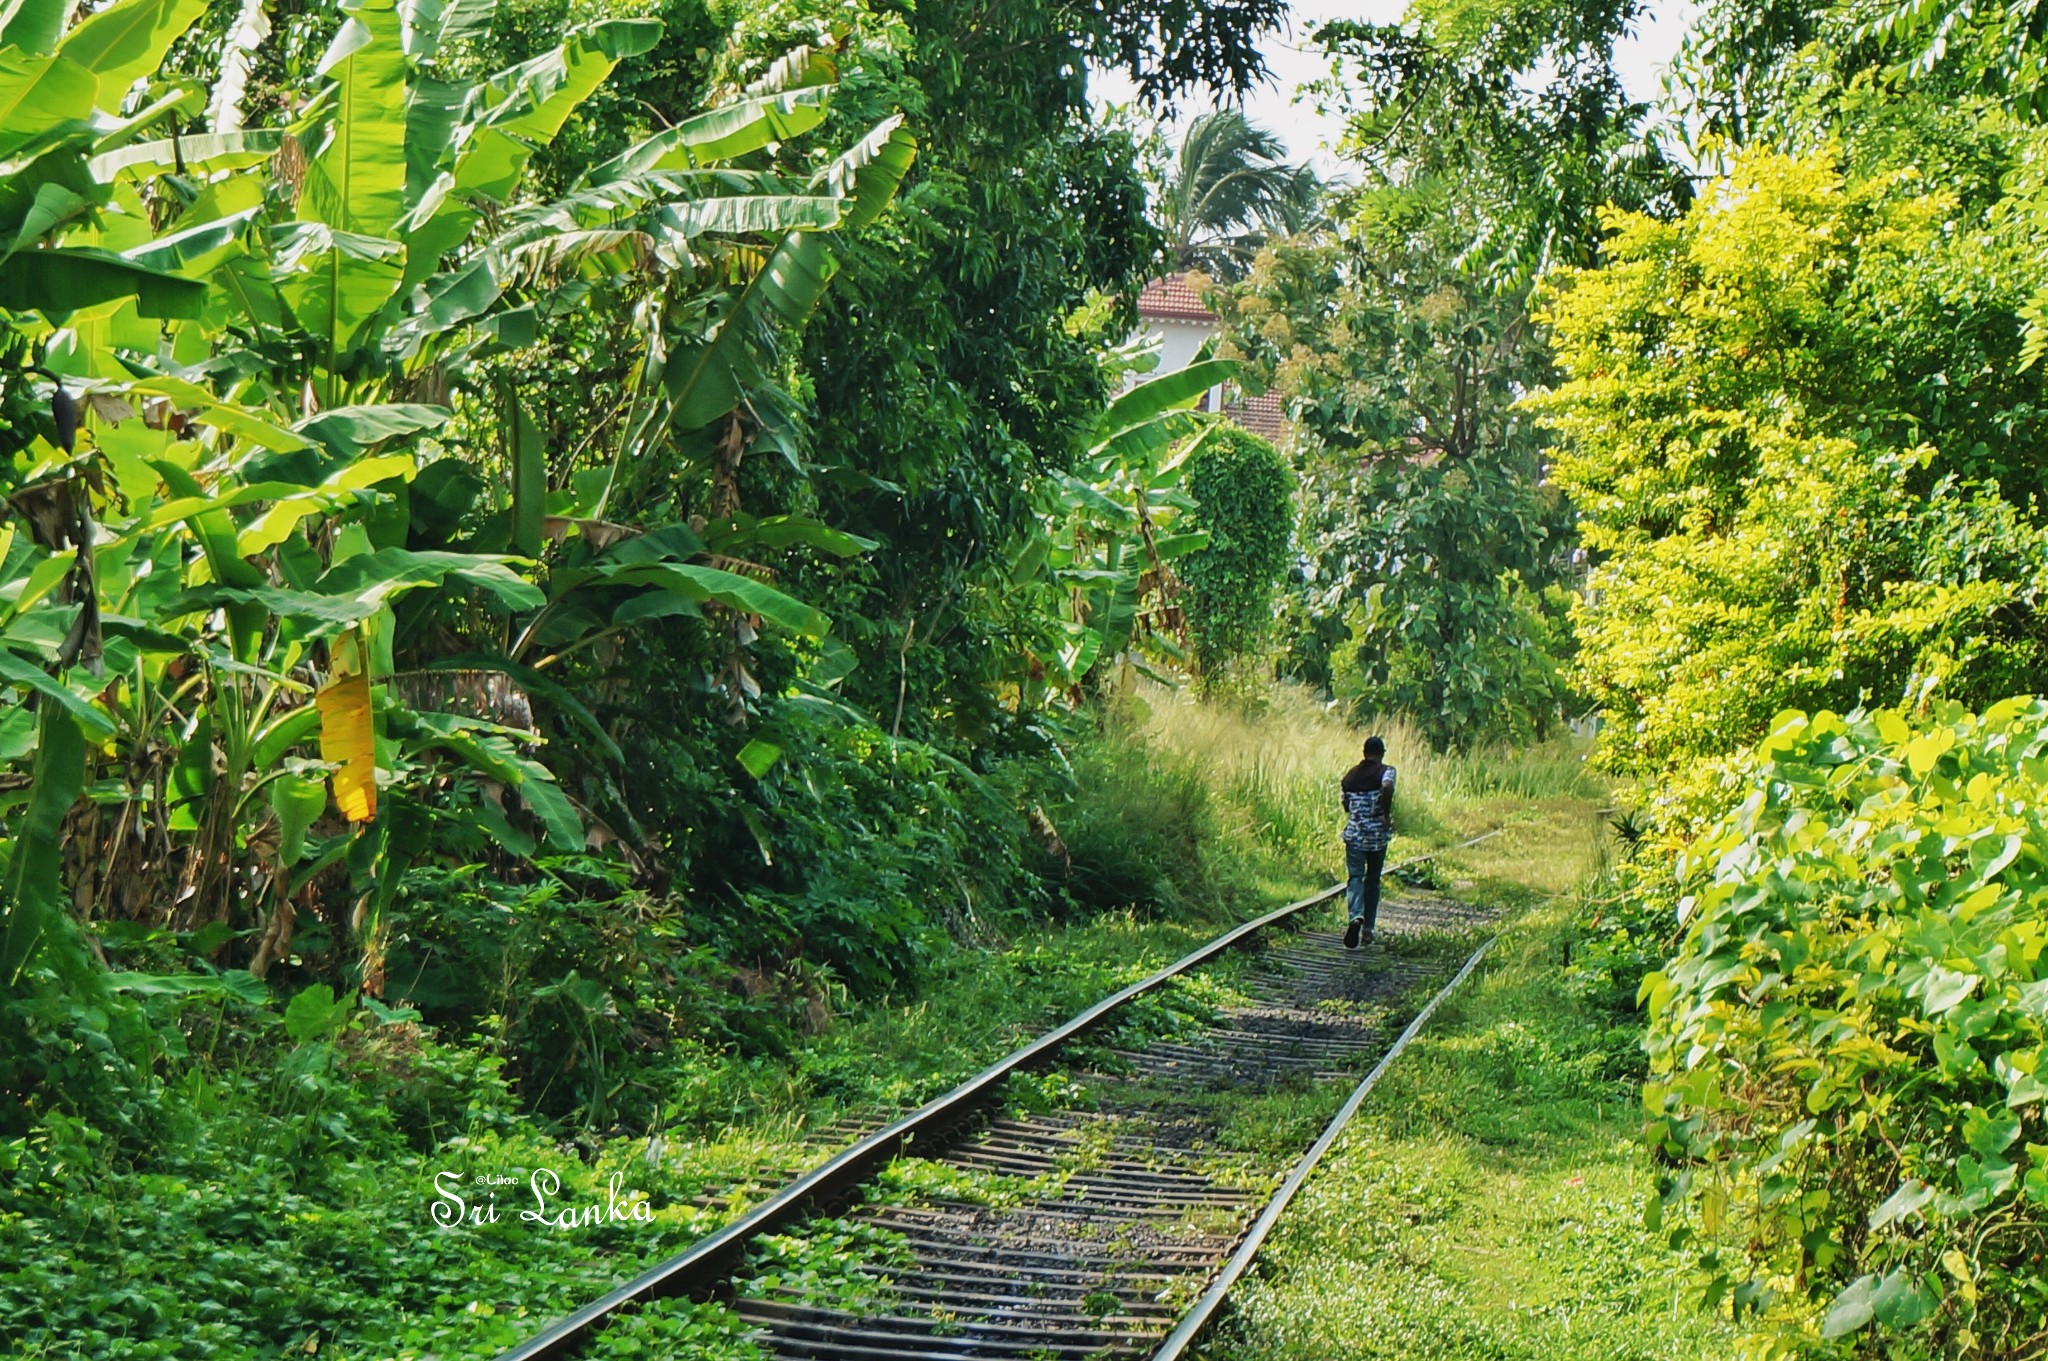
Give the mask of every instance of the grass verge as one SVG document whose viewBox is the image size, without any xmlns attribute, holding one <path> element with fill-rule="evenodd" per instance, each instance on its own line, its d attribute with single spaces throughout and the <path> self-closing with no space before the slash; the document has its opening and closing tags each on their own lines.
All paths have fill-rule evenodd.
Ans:
<svg viewBox="0 0 2048 1361">
<path fill-rule="evenodd" d="M 1636 1135 L 1637 1027 L 1570 993 L 1561 956 L 1574 931 L 1563 903 L 1538 901 L 1516 920 L 1488 960 L 1389 1072 L 1347 1134 L 1295 1202 L 1260 1259 L 1260 1274 L 1240 1287 L 1234 1315 L 1205 1346 L 1208 1361 L 1681 1361 L 1730 1356 L 1733 1336 L 1721 1319 L 1698 1310 L 1695 1273 L 1642 1223 L 1654 1176 Z"/>
</svg>

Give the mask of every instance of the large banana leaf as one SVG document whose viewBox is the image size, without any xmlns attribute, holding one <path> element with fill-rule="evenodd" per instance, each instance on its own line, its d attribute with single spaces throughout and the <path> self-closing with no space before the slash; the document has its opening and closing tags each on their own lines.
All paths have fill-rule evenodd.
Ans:
<svg viewBox="0 0 2048 1361">
<path fill-rule="evenodd" d="M 0 308 L 40 311 L 54 319 L 86 307 L 133 296 L 142 316 L 162 318 L 191 318 L 199 316 L 206 295 L 206 285 L 97 247 L 79 246 L 16 252 L 0 263 Z"/>
<path fill-rule="evenodd" d="M 118 112 L 134 82 L 156 75 L 170 46 L 205 12 L 205 0 L 119 0 L 89 16 L 63 36 L 56 53 L 94 73 L 98 79 L 97 104 L 107 112 Z"/>
<path fill-rule="evenodd" d="M 413 63 L 424 63 L 432 60 L 443 44 L 481 35 L 488 31 L 497 10 L 497 0 L 399 0 L 404 52 Z"/>
<path fill-rule="evenodd" d="M 13 0 L 0 8 L 0 47 L 14 47 L 29 55 L 46 55 L 54 49 L 63 31 L 65 21 L 75 7 L 75 0 Z"/>
<path fill-rule="evenodd" d="M 1156 420 L 1170 411 L 1190 404 L 1211 388 L 1237 377 L 1240 367 L 1234 360 L 1209 359 L 1197 361 L 1182 368 L 1138 384 L 1112 402 L 1097 422 L 1093 442 L 1094 449 L 1101 450 L 1119 437 Z"/>
<path fill-rule="evenodd" d="M 582 824 L 569 799 L 543 764 L 521 755 L 503 731 L 458 715 L 419 712 L 407 716 L 422 745 L 438 746 L 458 756 L 467 764 L 512 788 L 545 828 L 552 847 L 567 852 L 583 849 L 584 837 Z"/>
<path fill-rule="evenodd" d="M 852 147 L 835 159 L 818 178 L 837 197 L 851 200 L 844 226 L 855 230 L 873 221 L 890 203 L 916 156 L 916 139 L 904 128 L 901 114 L 884 120 Z"/>
<path fill-rule="evenodd" d="M 100 81 L 91 69 L 63 55 L 29 56 L 14 49 L 0 49 L 0 156 L 12 157 L 42 136 L 92 117 Z"/>
<path fill-rule="evenodd" d="M 35 692 L 43 697 L 43 709 L 61 709 L 77 729 L 91 733 L 95 737 L 104 737 L 113 731 L 113 725 L 107 716 L 43 668 L 0 646 L 0 680 Z"/>
<path fill-rule="evenodd" d="M 674 426 L 683 432 L 702 428 L 734 409 L 753 370 L 752 350 L 759 330 L 776 318 L 791 323 L 799 321 L 813 308 L 838 266 L 825 241 L 810 233 L 793 233 L 785 237 L 746 286 L 708 341 L 676 345 L 671 351 L 662 378 Z"/>
<path fill-rule="evenodd" d="M 442 427 L 452 415 L 445 407 L 405 403 L 337 407 L 299 422 L 295 431 L 316 441 L 333 453 L 353 458 L 386 441 Z"/>
<path fill-rule="evenodd" d="M 213 134 L 230 134 L 240 131 L 243 121 L 241 105 L 256 52 L 271 35 L 272 26 L 265 7 L 267 0 L 242 0 L 242 5 L 224 40 L 219 66 L 219 73 L 211 92 L 206 113 L 207 125 Z"/>
<path fill-rule="evenodd" d="M 650 586 L 664 590 L 688 604 L 715 603 L 742 613 L 756 615 L 781 628 L 812 637 L 824 637 L 830 630 L 830 622 L 821 611 L 764 583 L 736 573 L 694 564 L 676 563 L 626 564 L 592 573 L 601 584 Z"/>
<path fill-rule="evenodd" d="M 284 133 L 282 129 L 262 129 L 168 138 L 136 143 L 97 155 L 87 163 L 93 178 L 107 183 L 123 175 L 139 182 L 175 172 L 193 175 L 248 169 L 266 163 L 281 147 Z"/>
<path fill-rule="evenodd" d="M 457 192 L 501 202 L 509 198 L 535 149 L 552 141 L 575 108 L 591 95 L 621 59 L 646 51 L 659 39 L 660 23 L 647 20 L 608 20 L 575 32 L 560 48 L 485 80 L 468 104 L 475 123 L 453 174 Z"/>
<path fill-rule="evenodd" d="M 335 230 L 317 222 L 291 223 L 274 243 L 277 294 L 301 329 L 317 342 L 322 366 L 333 372 L 369 338 L 370 328 L 399 289 L 404 277 L 405 246 L 399 242 Z"/>
<path fill-rule="evenodd" d="M 307 220 L 326 224 L 336 232 L 371 237 L 387 237 L 405 214 L 407 64 L 394 0 L 357 0 L 343 9 L 349 16 L 322 61 L 320 71 L 332 81 L 334 100 L 325 141 L 309 159 L 298 208 Z"/>
<path fill-rule="evenodd" d="M 650 172 L 694 169 L 729 160 L 775 143 L 789 140 L 818 126 L 824 119 L 830 91 L 822 88 L 807 88 L 738 101 L 683 120 L 674 127 L 646 139 L 590 172 L 586 183 L 596 185 Z"/>
</svg>

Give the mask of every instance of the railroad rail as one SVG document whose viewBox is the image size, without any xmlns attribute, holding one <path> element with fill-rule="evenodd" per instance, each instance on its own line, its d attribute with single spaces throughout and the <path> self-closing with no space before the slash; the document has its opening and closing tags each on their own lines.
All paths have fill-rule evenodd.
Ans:
<svg viewBox="0 0 2048 1361">
<path fill-rule="evenodd" d="M 1263 950 L 1236 985 L 1246 1003 L 1224 1007 L 1201 1030 L 1097 1054 L 1089 1109 L 1014 1115 L 997 1110 L 1011 1076 L 1045 1067 L 1117 1018 L 1127 1005 L 1336 899 L 1340 884 L 1240 925 L 998 1061 L 937 1099 L 855 1142 L 716 1232 L 530 1338 L 499 1361 L 551 1361 L 576 1355 L 612 1319 L 659 1298 L 728 1296 L 753 1242 L 853 1203 L 888 1165 L 905 1154 L 930 1158 L 962 1177 L 991 1177 L 1043 1191 L 1016 1203 L 864 1204 L 854 1215 L 896 1245 L 897 1261 L 871 1270 L 872 1298 L 857 1310 L 807 1297 L 799 1286 L 738 1293 L 734 1305 L 765 1354 L 778 1360 L 929 1361 L 933 1358 L 1005 1357 L 1068 1361 L 1116 1355 L 1174 1361 L 1212 1320 L 1288 1203 L 1393 1061 L 1493 944 L 1489 937 L 1388 1044 L 1387 1007 L 1442 972 L 1404 954 L 1375 953 L 1368 968 L 1329 931 L 1309 931 Z M 1202 1093 L 1341 1081 L 1378 1056 L 1312 1146 L 1272 1188 L 1275 1170 L 1222 1150 Z M 1391 895 L 1381 911 L 1382 934 L 1396 938 L 1447 924 L 1482 925 L 1491 915 L 1444 898 L 1420 912 Z M 1398 871 L 1437 857 L 1441 850 L 1388 867 Z"/>
</svg>

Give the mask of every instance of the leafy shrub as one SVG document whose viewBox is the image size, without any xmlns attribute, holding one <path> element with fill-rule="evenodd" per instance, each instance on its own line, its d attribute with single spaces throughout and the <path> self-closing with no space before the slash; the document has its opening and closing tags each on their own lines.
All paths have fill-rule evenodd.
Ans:
<svg viewBox="0 0 2048 1361">
<path fill-rule="evenodd" d="M 2048 700 L 2007 699 L 1976 716 L 1946 705 L 1918 727 L 1897 711 L 1781 715 L 1738 779 L 1738 798 L 1679 858 L 1676 906 L 1686 933 L 1673 959 L 1646 980 L 1653 1079 L 1644 1091 L 1667 1153 L 1689 1161 L 1666 1199 L 1695 1194 L 1710 1225 L 1739 1214 L 1750 1261 L 1708 1260 L 1775 1356 L 1809 1344 L 1820 1354 L 1899 1357 L 2034 1354 L 2048 1298 L 2048 862 Z"/>
<path fill-rule="evenodd" d="M 1292 536 L 1291 476 L 1284 460 L 1268 441 L 1225 424 L 1210 430 L 1188 462 L 1184 485 L 1197 506 L 1191 522 L 1211 535 L 1208 545 L 1187 557 L 1179 570 L 1189 589 L 1189 614 L 1198 662 L 1205 679 L 1213 681 L 1230 661 L 1256 652 L 1272 633 L 1274 594 L 1288 565 Z"/>
</svg>

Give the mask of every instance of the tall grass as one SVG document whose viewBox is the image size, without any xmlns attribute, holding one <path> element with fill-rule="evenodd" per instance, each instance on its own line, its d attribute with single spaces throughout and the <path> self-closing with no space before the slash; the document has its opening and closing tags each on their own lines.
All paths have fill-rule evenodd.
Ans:
<svg viewBox="0 0 2048 1361">
<path fill-rule="evenodd" d="M 1606 799 L 1606 785 L 1585 765 L 1586 745 L 1565 739 L 1525 749 L 1433 753 L 1414 726 L 1393 718 L 1365 728 L 1351 723 L 1299 686 L 1277 685 L 1262 704 L 1248 706 L 1202 701 L 1188 691 L 1150 685 L 1139 689 L 1129 721 L 1144 757 L 1200 776 L 1209 789 L 1220 832 L 1247 857 L 1272 861 L 1268 869 L 1304 883 L 1326 883 L 1341 858 L 1339 780 L 1357 760 L 1366 735 L 1379 734 L 1400 774 L 1396 855 L 1414 853 L 1538 816 L 1579 820 Z"/>
</svg>

